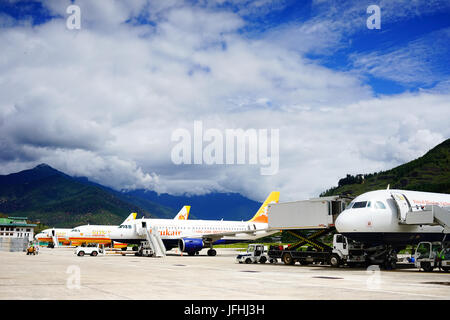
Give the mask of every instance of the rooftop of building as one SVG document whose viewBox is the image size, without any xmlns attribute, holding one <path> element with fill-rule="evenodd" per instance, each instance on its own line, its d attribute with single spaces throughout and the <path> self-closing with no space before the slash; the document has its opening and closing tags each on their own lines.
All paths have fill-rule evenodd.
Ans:
<svg viewBox="0 0 450 320">
<path fill-rule="evenodd" d="M 27 217 L 9 217 L 7 218 L 0 218 L 0 226 L 9 226 L 28 227 L 34 227 L 38 225 L 34 224 L 27 223 Z"/>
</svg>

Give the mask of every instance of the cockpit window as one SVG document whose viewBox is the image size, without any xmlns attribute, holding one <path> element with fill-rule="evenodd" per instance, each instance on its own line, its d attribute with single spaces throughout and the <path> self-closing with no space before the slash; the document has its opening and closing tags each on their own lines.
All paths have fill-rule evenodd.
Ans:
<svg viewBox="0 0 450 320">
<path fill-rule="evenodd" d="M 375 206 L 376 209 L 386 209 L 386 207 L 383 202 L 379 201 L 376 201 Z"/>
<path fill-rule="evenodd" d="M 360 202 L 355 202 L 353 206 L 352 205 L 352 209 L 363 208 L 365 208 L 367 205 L 367 201 L 362 201 Z"/>
</svg>

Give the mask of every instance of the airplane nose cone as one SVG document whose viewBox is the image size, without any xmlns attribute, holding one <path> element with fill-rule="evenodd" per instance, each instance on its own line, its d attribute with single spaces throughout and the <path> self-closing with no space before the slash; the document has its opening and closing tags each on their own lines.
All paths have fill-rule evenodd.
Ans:
<svg viewBox="0 0 450 320">
<path fill-rule="evenodd" d="M 349 214 L 347 210 L 344 210 L 337 218 L 335 222 L 335 226 L 337 231 L 340 233 L 342 233 L 348 231 Z"/>
</svg>

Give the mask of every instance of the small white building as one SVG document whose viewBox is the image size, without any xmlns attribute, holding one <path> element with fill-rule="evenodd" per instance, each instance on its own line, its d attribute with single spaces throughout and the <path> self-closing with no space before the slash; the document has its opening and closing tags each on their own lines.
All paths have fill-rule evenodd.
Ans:
<svg viewBox="0 0 450 320">
<path fill-rule="evenodd" d="M 29 224 L 26 217 L 9 217 L 7 218 L 0 218 L 0 250 L 9 251 L 18 251 L 22 250 L 22 248 L 27 246 L 29 242 L 34 240 L 34 229 L 36 226 L 36 224 Z"/>
</svg>

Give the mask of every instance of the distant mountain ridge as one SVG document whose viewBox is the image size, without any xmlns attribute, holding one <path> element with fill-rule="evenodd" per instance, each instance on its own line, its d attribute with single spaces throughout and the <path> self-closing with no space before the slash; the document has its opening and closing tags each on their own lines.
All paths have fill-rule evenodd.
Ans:
<svg viewBox="0 0 450 320">
<path fill-rule="evenodd" d="M 119 224 L 132 212 L 139 212 L 148 217 L 155 216 L 159 213 L 172 210 L 167 208 L 155 206 L 155 211 L 151 212 L 121 198 L 120 193 L 115 194 L 102 186 L 93 184 L 86 179 L 74 178 L 45 164 L 40 164 L 34 168 L 16 173 L 0 176 L 0 212 L 11 215 L 27 216 L 29 219 L 38 220 L 45 224 L 57 227 L 71 227 L 82 224 Z"/>
<path fill-rule="evenodd" d="M 389 184 L 391 189 L 415 190 L 420 191 L 443 193 L 450 193 L 450 138 L 435 147 L 419 158 L 389 170 L 370 174 L 362 174 L 354 176 L 350 175 L 340 180 L 337 187 L 334 187 L 322 193 L 321 196 L 326 196 L 344 194 L 356 196 L 369 191 L 380 189 L 386 189 Z"/>
<path fill-rule="evenodd" d="M 148 217 L 172 219 L 184 205 L 191 205 L 190 219 L 207 219 L 246 220 L 251 218 L 261 204 L 235 193 L 214 193 L 198 196 L 174 196 L 167 194 L 158 195 L 155 191 L 141 190 L 121 192 L 91 181 L 85 177 L 72 177 L 45 164 L 40 164 L 34 168 L 6 175 L 0 175 L 0 212 L 8 215 L 25 216 L 31 219 L 53 227 L 72 227 L 84 224 L 119 224 L 132 212 L 137 212 L 139 217 Z"/>
<path fill-rule="evenodd" d="M 219 219 L 239 221 L 251 219 L 260 207 L 261 203 L 249 199 L 237 193 L 211 193 L 203 195 L 181 195 L 177 196 L 168 194 L 158 194 L 153 191 L 139 189 L 126 192 L 125 194 L 135 199 L 140 199 L 143 201 L 151 201 L 178 211 L 183 205 L 191 205 L 190 219 L 221 220 Z"/>
</svg>

